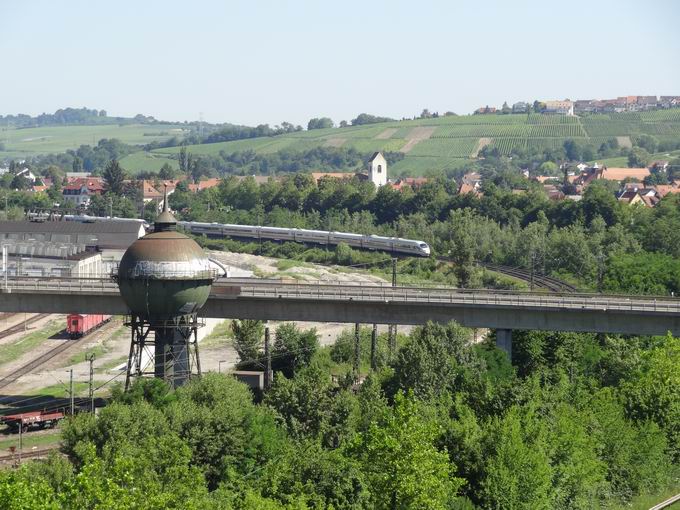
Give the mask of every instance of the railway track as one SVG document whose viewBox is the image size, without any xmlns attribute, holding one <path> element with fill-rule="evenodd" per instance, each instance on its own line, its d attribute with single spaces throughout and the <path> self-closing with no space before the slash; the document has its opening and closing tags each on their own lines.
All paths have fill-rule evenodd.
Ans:
<svg viewBox="0 0 680 510">
<path fill-rule="evenodd" d="M 49 316 L 50 314 L 43 313 L 35 315 L 26 321 L 6 329 L 0 332 L 0 339 L 5 338 L 8 336 L 25 331 L 28 326 L 44 318 Z M 8 314 L 11 315 L 16 315 L 14 314 Z"/>
<path fill-rule="evenodd" d="M 61 446 L 57 446 L 38 449 L 36 450 L 32 450 L 22 451 L 21 456 L 17 450 L 14 454 L 0 456 L 0 463 L 5 464 L 9 462 L 18 462 L 21 457 L 22 461 L 28 459 L 46 457 L 51 451 L 59 451 L 60 447 Z"/>
<path fill-rule="evenodd" d="M 103 326 L 76 340 L 67 340 L 48 351 L 27 364 L 20 367 L 5 377 L 0 379 L 0 389 L 4 388 L 16 381 L 21 377 L 33 371 L 37 368 L 49 361 L 59 354 L 74 346 L 79 345 L 91 339 L 94 334 L 102 332 L 111 322 Z"/>
<path fill-rule="evenodd" d="M 579 291 L 576 287 L 559 279 L 534 273 L 532 277 L 531 271 L 523 269 L 491 264 L 484 264 L 484 268 L 497 272 L 531 283 L 532 279 L 534 287 L 546 289 L 554 292 L 571 293 Z"/>
<path fill-rule="evenodd" d="M 531 284 L 533 279 L 533 286 L 540 289 L 545 289 L 552 292 L 567 293 L 579 292 L 576 287 L 559 279 L 544 275 L 534 273 L 533 276 L 530 270 L 495 264 L 479 263 L 484 267 L 492 271 L 504 274 L 513 277 Z M 437 257 L 438 260 L 446 262 L 453 262 L 449 257 Z"/>
</svg>

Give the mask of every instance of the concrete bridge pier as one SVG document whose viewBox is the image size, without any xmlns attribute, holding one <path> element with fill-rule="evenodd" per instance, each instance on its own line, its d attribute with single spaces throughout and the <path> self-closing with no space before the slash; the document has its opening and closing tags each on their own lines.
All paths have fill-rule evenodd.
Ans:
<svg viewBox="0 0 680 510">
<path fill-rule="evenodd" d="M 507 353 L 510 360 L 512 360 L 512 329 L 496 329 L 496 346 L 500 349 Z"/>
</svg>

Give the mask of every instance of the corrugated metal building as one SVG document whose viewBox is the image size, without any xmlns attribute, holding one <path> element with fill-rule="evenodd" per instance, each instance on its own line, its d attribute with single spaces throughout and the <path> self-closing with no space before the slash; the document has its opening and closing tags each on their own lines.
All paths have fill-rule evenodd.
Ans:
<svg viewBox="0 0 680 510">
<path fill-rule="evenodd" d="M 8 247 L 10 274 L 29 274 L 28 266 L 36 267 L 33 276 L 50 275 L 92 276 L 110 274 L 129 245 L 146 233 L 144 227 L 140 222 L 128 221 L 99 221 L 95 222 L 55 221 L 36 222 L 28 221 L 0 221 L 0 244 Z"/>
</svg>

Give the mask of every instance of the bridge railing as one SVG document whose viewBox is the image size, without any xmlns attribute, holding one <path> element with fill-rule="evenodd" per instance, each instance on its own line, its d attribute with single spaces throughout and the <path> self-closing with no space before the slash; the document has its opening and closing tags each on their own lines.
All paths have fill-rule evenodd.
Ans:
<svg viewBox="0 0 680 510">
<path fill-rule="evenodd" d="M 680 313 L 680 299 L 649 296 L 618 296 L 595 294 L 574 294 L 534 293 L 486 290 L 464 290 L 448 288 L 396 287 L 366 284 L 356 285 L 335 284 L 327 282 L 279 283 L 270 281 L 246 284 L 243 280 L 239 283 L 222 280 L 216 286 L 237 289 L 236 295 L 258 298 L 277 298 L 314 300 L 369 301 L 453 304 L 488 306 L 531 307 L 546 309 L 554 308 L 575 310 L 580 309 L 586 310 L 648 311 L 664 313 Z M 7 288 L 2 284 L 2 291 L 46 292 L 119 293 L 118 285 L 109 278 L 16 278 L 7 280 Z M 219 299 L 219 292 L 214 296 Z"/>
<path fill-rule="evenodd" d="M 373 287 L 368 285 L 359 287 L 320 285 L 284 285 L 254 286 L 240 285 L 240 295 L 258 298 L 276 298 L 318 300 L 347 300 L 425 303 L 523 307 L 595 310 L 602 311 L 610 310 L 627 311 L 650 311 L 672 313 L 680 313 L 680 300 L 639 297 L 604 296 L 598 294 L 582 295 L 562 294 L 558 295 L 488 292 L 461 292 L 449 289 L 429 289 L 402 287 Z"/>
<path fill-rule="evenodd" d="M 110 279 L 94 278 L 22 278 L 18 279 L 8 279 L 6 286 L 4 281 L 0 281 L 0 291 L 6 292 L 10 292 L 14 290 L 30 292 L 44 291 L 75 292 L 119 292 L 118 285 Z"/>
</svg>

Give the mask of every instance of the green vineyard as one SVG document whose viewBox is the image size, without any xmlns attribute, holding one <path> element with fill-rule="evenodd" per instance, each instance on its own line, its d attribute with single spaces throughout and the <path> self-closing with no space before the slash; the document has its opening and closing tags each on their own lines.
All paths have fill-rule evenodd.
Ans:
<svg viewBox="0 0 680 510">
<path fill-rule="evenodd" d="M 659 142 L 680 141 L 680 109 L 643 112 L 618 113 L 574 116 L 538 114 L 482 115 L 450 116 L 389 122 L 371 125 L 303 131 L 274 137 L 192 146 L 188 149 L 197 154 L 228 154 L 232 152 L 248 150 L 264 154 L 284 150 L 303 150 L 319 146 L 350 148 L 366 153 L 379 150 L 392 152 L 403 151 L 406 157 L 393 166 L 393 172 L 414 175 L 461 166 L 475 157 L 479 148 L 485 145 L 506 155 L 517 149 L 532 150 L 558 149 L 569 139 L 591 143 L 597 147 L 616 136 L 622 144 L 644 134 L 653 135 Z M 178 148 L 158 149 L 158 156 L 167 157 L 177 152 Z M 143 163 L 144 158 L 129 158 Z"/>
</svg>

